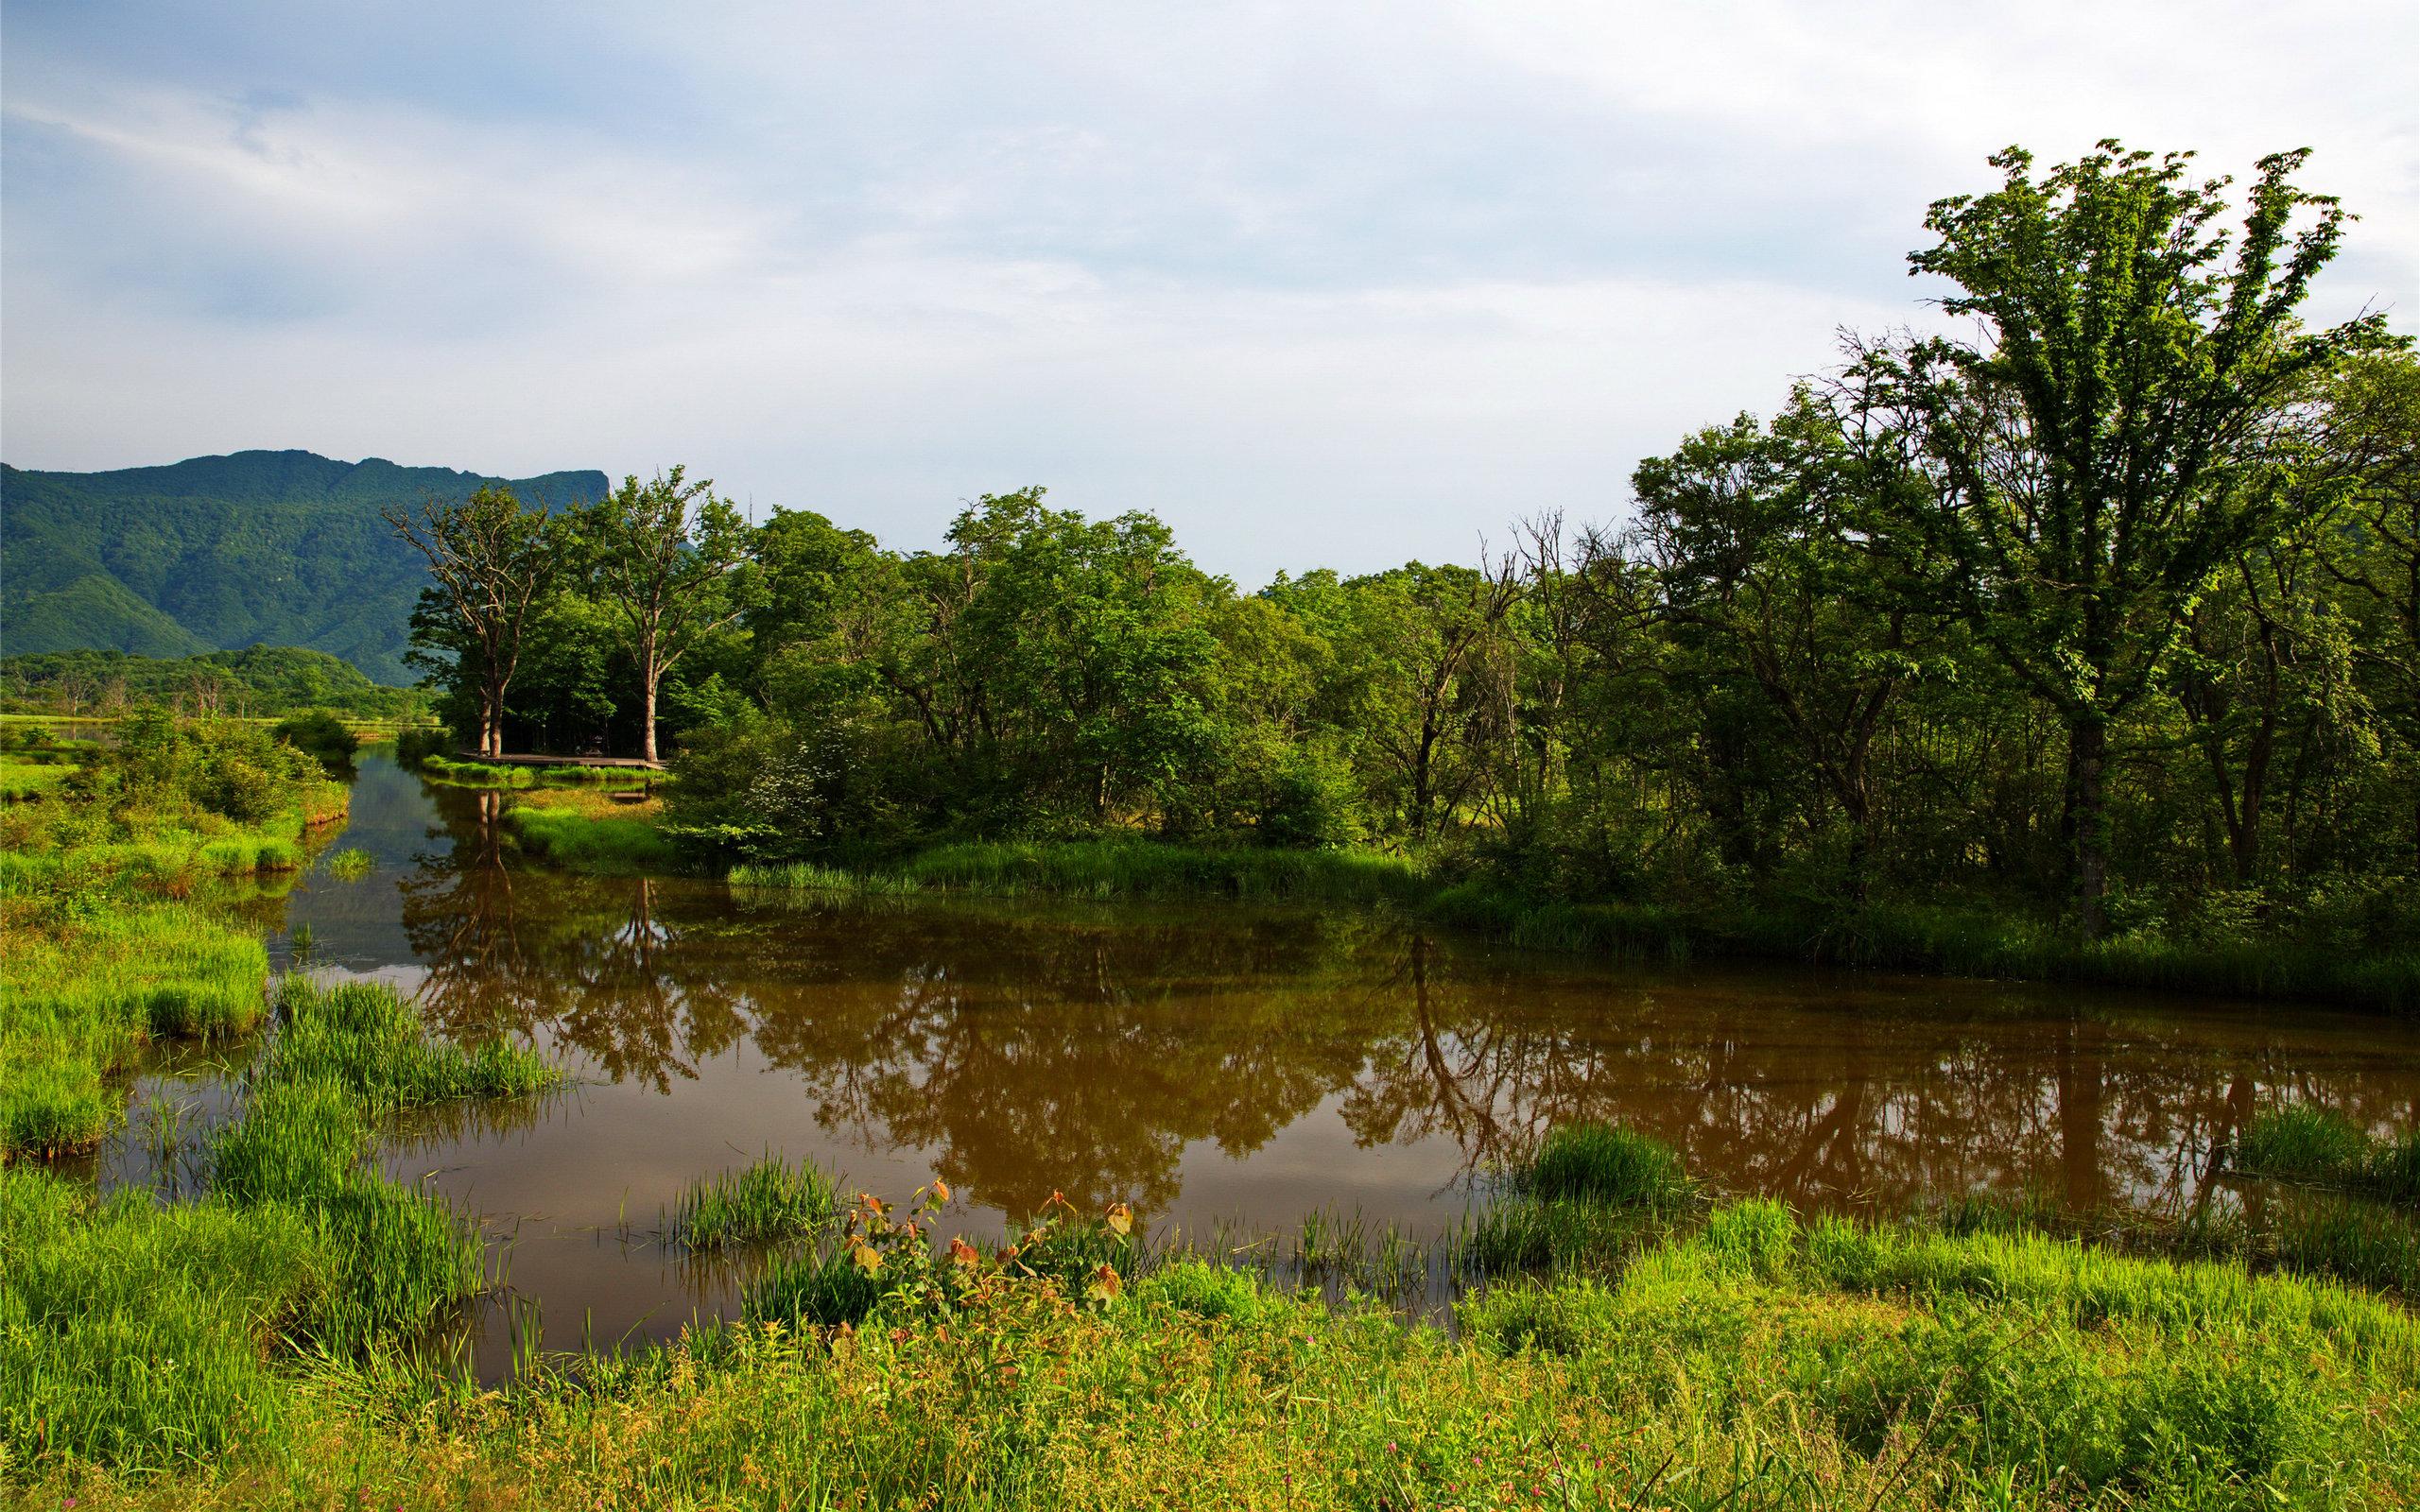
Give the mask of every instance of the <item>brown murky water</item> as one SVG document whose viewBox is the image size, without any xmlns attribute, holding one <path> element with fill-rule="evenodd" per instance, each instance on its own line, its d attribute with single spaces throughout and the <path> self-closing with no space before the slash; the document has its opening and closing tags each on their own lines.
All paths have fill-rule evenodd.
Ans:
<svg viewBox="0 0 2420 1512">
<path fill-rule="evenodd" d="M 700 880 L 567 877 L 520 861 L 495 830 L 495 796 L 427 785 L 374 754 L 364 760 L 347 835 L 378 862 L 359 883 L 308 875 L 285 902 L 286 923 L 311 926 L 310 969 L 387 978 L 418 992 L 434 1021 L 461 1030 L 499 1022 L 567 1062 L 581 1082 L 550 1100 L 428 1116 L 397 1132 L 389 1169 L 431 1182 L 509 1241 L 510 1289 L 540 1303 L 549 1347 L 670 1332 L 696 1313 L 733 1310 L 738 1277 L 653 1242 L 665 1210 L 690 1180 L 772 1150 L 818 1160 L 857 1188 L 897 1197 L 939 1175 L 966 1198 L 977 1228 L 1035 1209 L 1057 1190 L 1083 1208 L 1126 1199 L 1161 1227 L 1291 1230 L 1315 1209 L 1435 1234 L 1461 1218 L 1478 1179 L 1564 1118 L 1612 1117 L 1657 1133 L 1717 1186 L 1821 1207 L 1894 1208 L 1979 1189 L 2038 1189 L 2074 1203 L 2189 1204 L 2204 1194 L 2211 1149 L 2277 1089 L 2296 1089 L 2372 1121 L 2408 1127 L 2420 1113 L 2420 1025 L 2308 1008 L 1732 965 L 1648 970 L 1488 945 L 1356 911 L 770 898 Z"/>
</svg>

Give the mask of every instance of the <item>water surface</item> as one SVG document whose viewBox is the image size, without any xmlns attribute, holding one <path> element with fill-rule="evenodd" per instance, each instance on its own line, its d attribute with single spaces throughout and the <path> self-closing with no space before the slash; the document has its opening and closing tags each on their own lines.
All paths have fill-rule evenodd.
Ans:
<svg viewBox="0 0 2420 1512">
<path fill-rule="evenodd" d="M 685 1183 L 770 1149 L 816 1161 L 893 1199 L 940 1176 L 964 1198 L 967 1225 L 991 1229 L 1063 1193 L 1081 1209 L 1127 1200 L 1161 1228 L 1288 1230 L 1319 1208 L 1426 1235 L 1455 1224 L 1479 1180 L 1561 1119 L 1615 1118 L 1665 1138 L 1719 1188 L 1780 1196 L 1805 1209 L 1889 1210 L 1979 1190 L 2035 1190 L 2070 1203 L 2181 1207 L 2208 1197 L 2212 1149 L 2281 1089 L 2317 1097 L 2360 1118 L 2408 1128 L 2420 1111 L 2420 1025 L 2310 1007 L 1727 964 L 1651 970 L 1494 945 L 1357 910 L 837 899 L 752 894 L 707 880 L 565 876 L 518 855 L 499 823 L 499 795 L 427 783 L 373 751 L 364 755 L 344 845 L 367 850 L 377 865 L 357 883 L 310 872 L 285 900 L 278 964 L 293 965 L 292 929 L 309 925 L 308 970 L 396 982 L 445 1030 L 523 1036 L 571 1068 L 579 1085 L 552 1099 L 423 1115 L 397 1130 L 387 1158 L 396 1176 L 427 1180 L 509 1243 L 510 1291 L 540 1303 L 549 1346 L 670 1332 L 694 1314 L 735 1307 L 736 1270 L 689 1262 L 653 1233 Z"/>
</svg>

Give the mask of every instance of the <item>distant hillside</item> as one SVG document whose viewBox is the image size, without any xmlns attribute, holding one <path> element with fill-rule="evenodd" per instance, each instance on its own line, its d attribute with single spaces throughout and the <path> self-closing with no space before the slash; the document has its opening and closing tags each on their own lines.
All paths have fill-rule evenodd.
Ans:
<svg viewBox="0 0 2420 1512">
<path fill-rule="evenodd" d="M 403 662 L 409 613 L 425 576 L 423 564 L 378 517 L 381 506 L 465 497 L 484 482 L 505 482 L 526 502 L 562 507 L 598 498 L 610 487 L 603 472 L 584 470 L 507 481 L 442 468 L 407 468 L 376 457 L 351 464 L 302 451 L 252 451 L 155 467 L 86 473 L 26 471 L 0 464 L 0 650 L 13 655 L 95 647 L 165 659 L 260 644 L 305 646 L 341 656 L 382 683 L 411 681 Z"/>
</svg>

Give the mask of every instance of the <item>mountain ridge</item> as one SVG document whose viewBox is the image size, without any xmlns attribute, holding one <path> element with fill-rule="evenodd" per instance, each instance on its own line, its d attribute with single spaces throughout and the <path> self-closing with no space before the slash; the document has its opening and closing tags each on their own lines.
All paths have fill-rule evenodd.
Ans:
<svg viewBox="0 0 2420 1512">
<path fill-rule="evenodd" d="M 445 467 L 410 467 L 378 456 L 349 462 L 301 449 L 262 449 L 189 458 L 176 463 L 87 472 L 23 469 L 0 462 L 0 650 L 14 654 L 94 648 L 165 657 L 262 644 L 302 646 L 339 655 L 383 684 L 412 680 L 403 662 L 410 610 L 425 576 L 423 563 L 379 517 L 380 507 L 463 497 L 486 483 L 507 486 L 526 502 L 554 508 L 595 500 L 611 487 L 601 470 L 566 470 L 516 480 Z"/>
</svg>

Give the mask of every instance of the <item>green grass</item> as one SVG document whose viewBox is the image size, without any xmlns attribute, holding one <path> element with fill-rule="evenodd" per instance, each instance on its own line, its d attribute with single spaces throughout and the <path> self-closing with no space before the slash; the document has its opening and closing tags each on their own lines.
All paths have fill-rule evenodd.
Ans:
<svg viewBox="0 0 2420 1512">
<path fill-rule="evenodd" d="M 306 1216 L 328 1280 L 299 1310 L 293 1332 L 317 1348 L 342 1352 L 359 1351 L 385 1336 L 429 1320 L 442 1306 L 477 1292 L 483 1280 L 476 1232 L 443 1206 L 400 1186 L 368 1166 L 371 1130 L 360 1103 L 336 1081 L 276 1081 L 260 1086 L 243 1118 L 217 1136 L 211 1145 L 212 1195 L 246 1211 L 292 1211 Z"/>
<path fill-rule="evenodd" d="M 222 1038 L 255 1028 L 266 1013 L 267 954 L 256 935 L 201 911 L 156 902 L 61 919 L 20 919 L 0 949 L 0 1152 L 53 1153 L 90 1146 L 114 1125 L 123 1109 L 109 1082 L 151 1040 L 176 1037 Z"/>
<path fill-rule="evenodd" d="M 155 1470 L 241 1446 L 257 1453 L 276 1449 L 292 1424 L 304 1361 L 339 1373 L 369 1364 L 484 1283 L 478 1233 L 447 1207 L 392 1182 L 370 1164 L 373 1118 L 383 1108 L 535 1091 L 556 1079 L 532 1055 L 494 1043 L 467 1050 L 426 1040 L 408 1005 L 385 985 L 356 984 L 323 989 L 294 976 L 278 992 L 279 1037 L 253 1073 L 241 1116 L 208 1140 L 208 1194 L 200 1203 L 162 1205 L 139 1190 L 99 1203 L 80 1185 L 41 1170 L 0 1168 L 0 1485 L 44 1466 Z"/>
<path fill-rule="evenodd" d="M 749 1166 L 697 1182 L 683 1194 L 668 1226 L 673 1238 L 694 1249 L 764 1244 L 811 1235 L 830 1224 L 837 1211 L 837 1190 L 832 1178 L 809 1161 L 793 1164 L 769 1153 Z"/>
<path fill-rule="evenodd" d="M 532 788 L 558 785 L 603 787 L 641 787 L 663 780 L 663 773 L 641 768 L 573 766 L 535 766 L 481 762 L 434 754 L 421 755 L 414 765 L 434 779 L 461 785 L 510 788 Z"/>
<path fill-rule="evenodd" d="M 734 886 L 855 893 L 937 891 L 1113 899 L 1213 897 L 1397 905 L 1436 922 L 1530 947 L 1646 960 L 1736 956 L 1972 976 L 2083 982 L 2221 994 L 2331 1000 L 2395 1009 L 2420 1008 L 2420 951 L 2348 952 L 2259 943 L 2211 946 L 2131 935 L 2087 944 L 2055 922 L 2005 908 L 1874 902 L 1850 907 L 1840 901 L 1739 902 L 1707 907 L 1551 897 L 1486 877 L 1450 879 L 1415 857 L 1355 850 L 1218 849 L 1136 839 L 964 842 L 937 846 L 895 861 L 852 867 L 808 862 L 739 866 L 728 874 Z"/>
<path fill-rule="evenodd" d="M 601 815 L 568 807 L 537 806 L 516 802 L 506 809 L 506 820 L 521 843 L 558 864 L 579 870 L 615 873 L 673 869 L 681 865 L 683 857 L 675 844 L 649 819 Z"/>
<path fill-rule="evenodd" d="M 2377 1138 L 2341 1115 L 2303 1102 L 2257 1114 L 2234 1151 L 2234 1167 L 2244 1174 L 2342 1189 L 2370 1195 L 2400 1207 L 2420 1208 L 2420 1128 L 2393 1139 Z"/>
<path fill-rule="evenodd" d="M 822 1254 L 785 1260 L 742 1326 L 700 1330 L 673 1347 L 540 1362 L 507 1393 L 410 1387 L 364 1377 L 300 1388 L 273 1452 L 226 1454 L 168 1481 L 56 1476 L 41 1489 L 124 1504 L 894 1505 L 1011 1508 L 1164 1506 L 1725 1508 L 2363 1508 L 2399 1504 L 2420 1475 L 2420 1323 L 2394 1304 L 2330 1283 L 2105 1253 L 2044 1236 L 1798 1218 L 1776 1203 L 1720 1205 L 1608 1272 L 1496 1284 L 1463 1301 L 1454 1332 L 1409 1326 L 1382 1307 L 1327 1305 L 1186 1256 L 1138 1267 L 1120 1287 L 1072 1294 L 1058 1274 L 976 1263 L 940 1292 Z"/>
<path fill-rule="evenodd" d="M 17 801 L 48 794 L 66 781 L 77 769 L 74 765 L 43 763 L 34 763 L 0 758 L 0 801 Z"/>
<path fill-rule="evenodd" d="M 335 852 L 328 858 L 327 867 L 328 873 L 337 880 L 348 882 L 357 881 L 366 876 L 373 869 L 374 862 L 368 852 L 357 848 L 345 848 Z"/>
<path fill-rule="evenodd" d="M 560 1074 L 532 1051 L 494 1037 L 469 1047 L 430 1039 L 411 1004 L 385 983 L 356 982 L 323 988 L 298 974 L 284 978 L 277 997 L 278 1033 L 263 1063 L 262 1077 L 272 1082 L 327 1082 L 372 1111 L 463 1099 L 522 1096 L 546 1090 L 560 1082 Z"/>
<path fill-rule="evenodd" d="M 1693 1198 L 1694 1189 L 1676 1152 L 1662 1143 L 1621 1127 L 1601 1123 L 1586 1122 L 1557 1125 L 1546 1136 L 1532 1159 L 1514 1177 L 1520 1190 L 1538 1200 L 1578 1200 L 1616 1207 L 1661 1211 L 1674 1210 Z"/>
<path fill-rule="evenodd" d="M 892 867 L 852 871 L 808 864 L 740 867 L 729 874 L 734 885 L 863 892 L 955 891 L 998 896 L 1045 895 L 1101 899 L 1153 899 L 1212 896 L 1257 900 L 1303 900 L 1340 902 L 1416 902 L 1431 890 L 1418 868 L 1409 861 L 1370 851 L 1208 849 L 1135 839 L 1048 842 L 964 842 L 925 850 Z"/>
<path fill-rule="evenodd" d="M 219 1200 L 163 1209 L 138 1192 L 100 1203 L 78 1185 L 35 1168 L 0 1168 L 0 1483 L 47 1460 L 152 1468 L 259 1442 L 281 1423 L 289 1391 L 267 1364 L 279 1332 L 326 1287 L 323 1258 L 309 1217 L 294 1209 L 242 1210 Z"/>
</svg>

